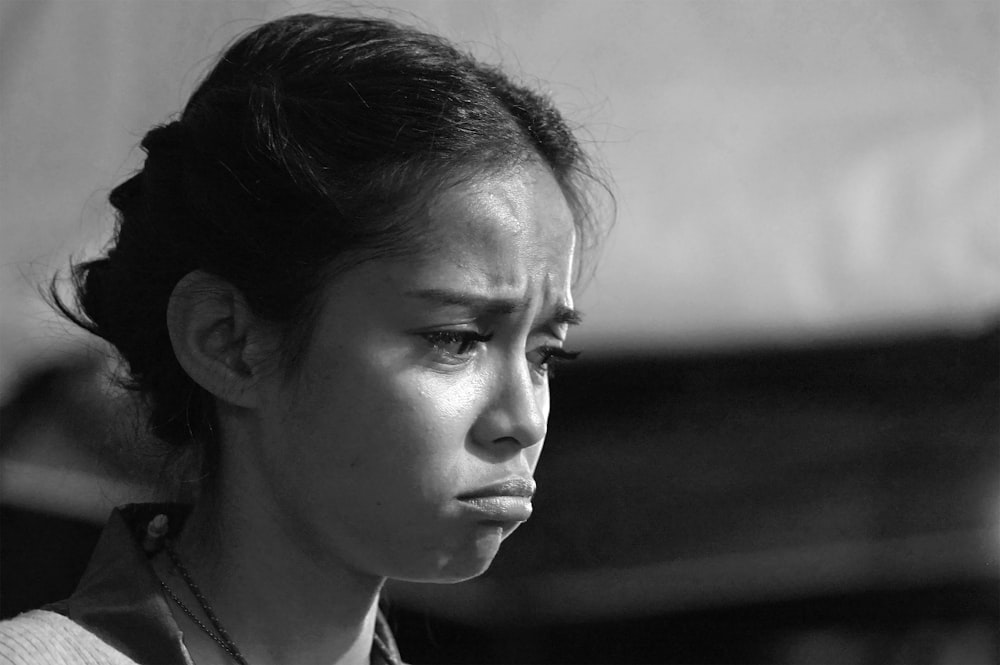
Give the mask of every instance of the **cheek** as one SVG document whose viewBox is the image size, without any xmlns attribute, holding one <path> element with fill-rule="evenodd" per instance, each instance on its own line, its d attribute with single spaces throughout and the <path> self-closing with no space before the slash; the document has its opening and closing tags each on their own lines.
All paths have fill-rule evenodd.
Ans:
<svg viewBox="0 0 1000 665">
<path fill-rule="evenodd" d="M 371 463 L 390 467 L 387 472 L 397 477 L 401 483 L 411 485 L 415 482 L 427 491 L 447 480 L 461 479 L 471 430 L 475 421 L 481 393 L 471 381 L 456 381 L 454 377 L 424 370 L 413 370 L 397 375 L 380 389 L 386 408 L 372 412 L 371 433 L 377 438 L 369 448 L 381 457 Z"/>
<path fill-rule="evenodd" d="M 531 471 L 533 472 L 536 470 L 542 451 L 544 445 L 544 441 L 531 447 L 525 451 L 525 456 Z"/>
<path fill-rule="evenodd" d="M 408 487 L 433 485 L 436 478 L 460 473 L 459 465 L 483 392 L 483 382 L 413 367 L 412 361 L 400 362 L 390 358 L 356 358 L 354 362 L 340 362 L 325 371 L 306 371 L 287 402 L 280 435 L 285 438 L 284 448 L 296 459 L 314 460 L 303 471 L 310 474 L 323 467 L 367 483 L 378 475 L 385 481 Z"/>
<path fill-rule="evenodd" d="M 547 430 L 550 411 L 550 389 L 547 382 L 540 390 L 538 401 L 540 407 L 543 412 Z M 543 449 L 545 438 L 541 442 L 526 449 L 524 453 L 532 471 L 536 469 L 538 463 Z"/>
</svg>

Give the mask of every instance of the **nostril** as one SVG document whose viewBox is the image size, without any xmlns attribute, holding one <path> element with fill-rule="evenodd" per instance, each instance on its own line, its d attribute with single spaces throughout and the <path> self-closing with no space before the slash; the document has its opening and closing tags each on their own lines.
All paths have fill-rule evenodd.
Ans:
<svg viewBox="0 0 1000 665">
<path fill-rule="evenodd" d="M 508 446 L 520 448 L 528 448 L 539 444 L 544 441 L 544 433 L 539 437 L 532 433 L 524 432 L 524 434 L 505 436 L 494 439 L 493 445 L 498 446 Z"/>
<path fill-rule="evenodd" d="M 505 436 L 494 440 L 493 443 L 495 445 L 502 446 L 523 447 L 522 443 L 518 439 L 513 436 Z"/>
</svg>

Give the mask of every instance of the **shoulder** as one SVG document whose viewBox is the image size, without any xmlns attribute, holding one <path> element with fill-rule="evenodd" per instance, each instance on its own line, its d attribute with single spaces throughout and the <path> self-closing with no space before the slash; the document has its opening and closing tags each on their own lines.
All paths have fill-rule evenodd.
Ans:
<svg viewBox="0 0 1000 665">
<path fill-rule="evenodd" d="M 20 615 L 12 619 L 0 622 L 0 665 L 92 665 L 102 664 L 115 665 L 131 665 L 133 661 L 70 619 L 55 612 L 44 610 L 35 610 Z"/>
</svg>

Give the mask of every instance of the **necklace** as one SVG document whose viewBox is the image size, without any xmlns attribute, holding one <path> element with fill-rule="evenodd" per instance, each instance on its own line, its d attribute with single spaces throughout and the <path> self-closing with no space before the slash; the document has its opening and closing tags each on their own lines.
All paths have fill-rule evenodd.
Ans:
<svg viewBox="0 0 1000 665">
<path fill-rule="evenodd" d="M 208 627 L 174 592 L 157 574 L 158 582 L 163 590 L 191 620 L 239 665 L 248 665 L 238 648 L 221 623 L 206 599 L 175 551 L 171 540 L 167 537 L 169 527 L 166 515 L 159 514 L 149 523 L 142 546 L 149 554 L 163 549 L 208 618 L 212 628 Z M 387 664 L 400 663 L 399 658 L 394 646 L 390 647 L 376 628 L 373 637 L 374 648 L 371 662 L 375 662 L 375 651 L 377 651 L 381 662 Z M 376 622 L 384 621 L 380 613 Z"/>
<path fill-rule="evenodd" d="M 167 540 L 164 543 L 164 548 L 174 566 L 198 602 L 214 629 L 214 632 L 200 620 L 191 609 L 187 607 L 166 583 L 161 578 L 159 582 L 161 587 L 189 618 L 204 632 L 224 650 L 228 653 L 233 660 L 240 665 L 247 665 L 246 661 L 228 633 L 221 624 L 215 613 L 188 571 L 183 565 L 174 549 L 171 541 Z"/>
</svg>

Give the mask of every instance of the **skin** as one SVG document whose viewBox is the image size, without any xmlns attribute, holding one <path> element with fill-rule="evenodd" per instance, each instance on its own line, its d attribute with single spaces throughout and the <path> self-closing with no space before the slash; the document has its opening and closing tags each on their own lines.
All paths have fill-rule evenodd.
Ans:
<svg viewBox="0 0 1000 665">
<path fill-rule="evenodd" d="M 182 364 L 213 362 L 246 369 L 240 388 L 220 387 L 219 418 L 223 444 L 219 482 L 212 499 L 197 506 L 177 546 L 222 621 L 249 662 L 367 663 L 379 590 L 385 578 L 453 583 L 485 572 L 502 542 L 526 516 L 523 508 L 486 514 L 465 496 L 504 479 L 532 477 L 541 452 L 549 410 L 548 355 L 562 346 L 573 319 L 571 289 L 575 235 L 572 214 L 556 181 L 543 166 L 531 163 L 445 189 L 427 209 L 433 250 L 417 258 L 372 260 L 337 276 L 325 290 L 318 319 L 298 371 L 265 370 L 266 327 L 207 306 L 208 313 L 187 312 L 173 325 L 212 333 L 177 333 L 175 344 L 197 346 L 190 362 L 181 350 Z M 196 662 L 222 661 L 224 654 L 182 615 L 175 611 Z M 155 565 L 169 578 L 172 572 L 161 558 Z M 209 327 L 203 319 L 214 316 L 220 323 Z M 171 588 L 185 591 L 175 577 Z"/>
</svg>

